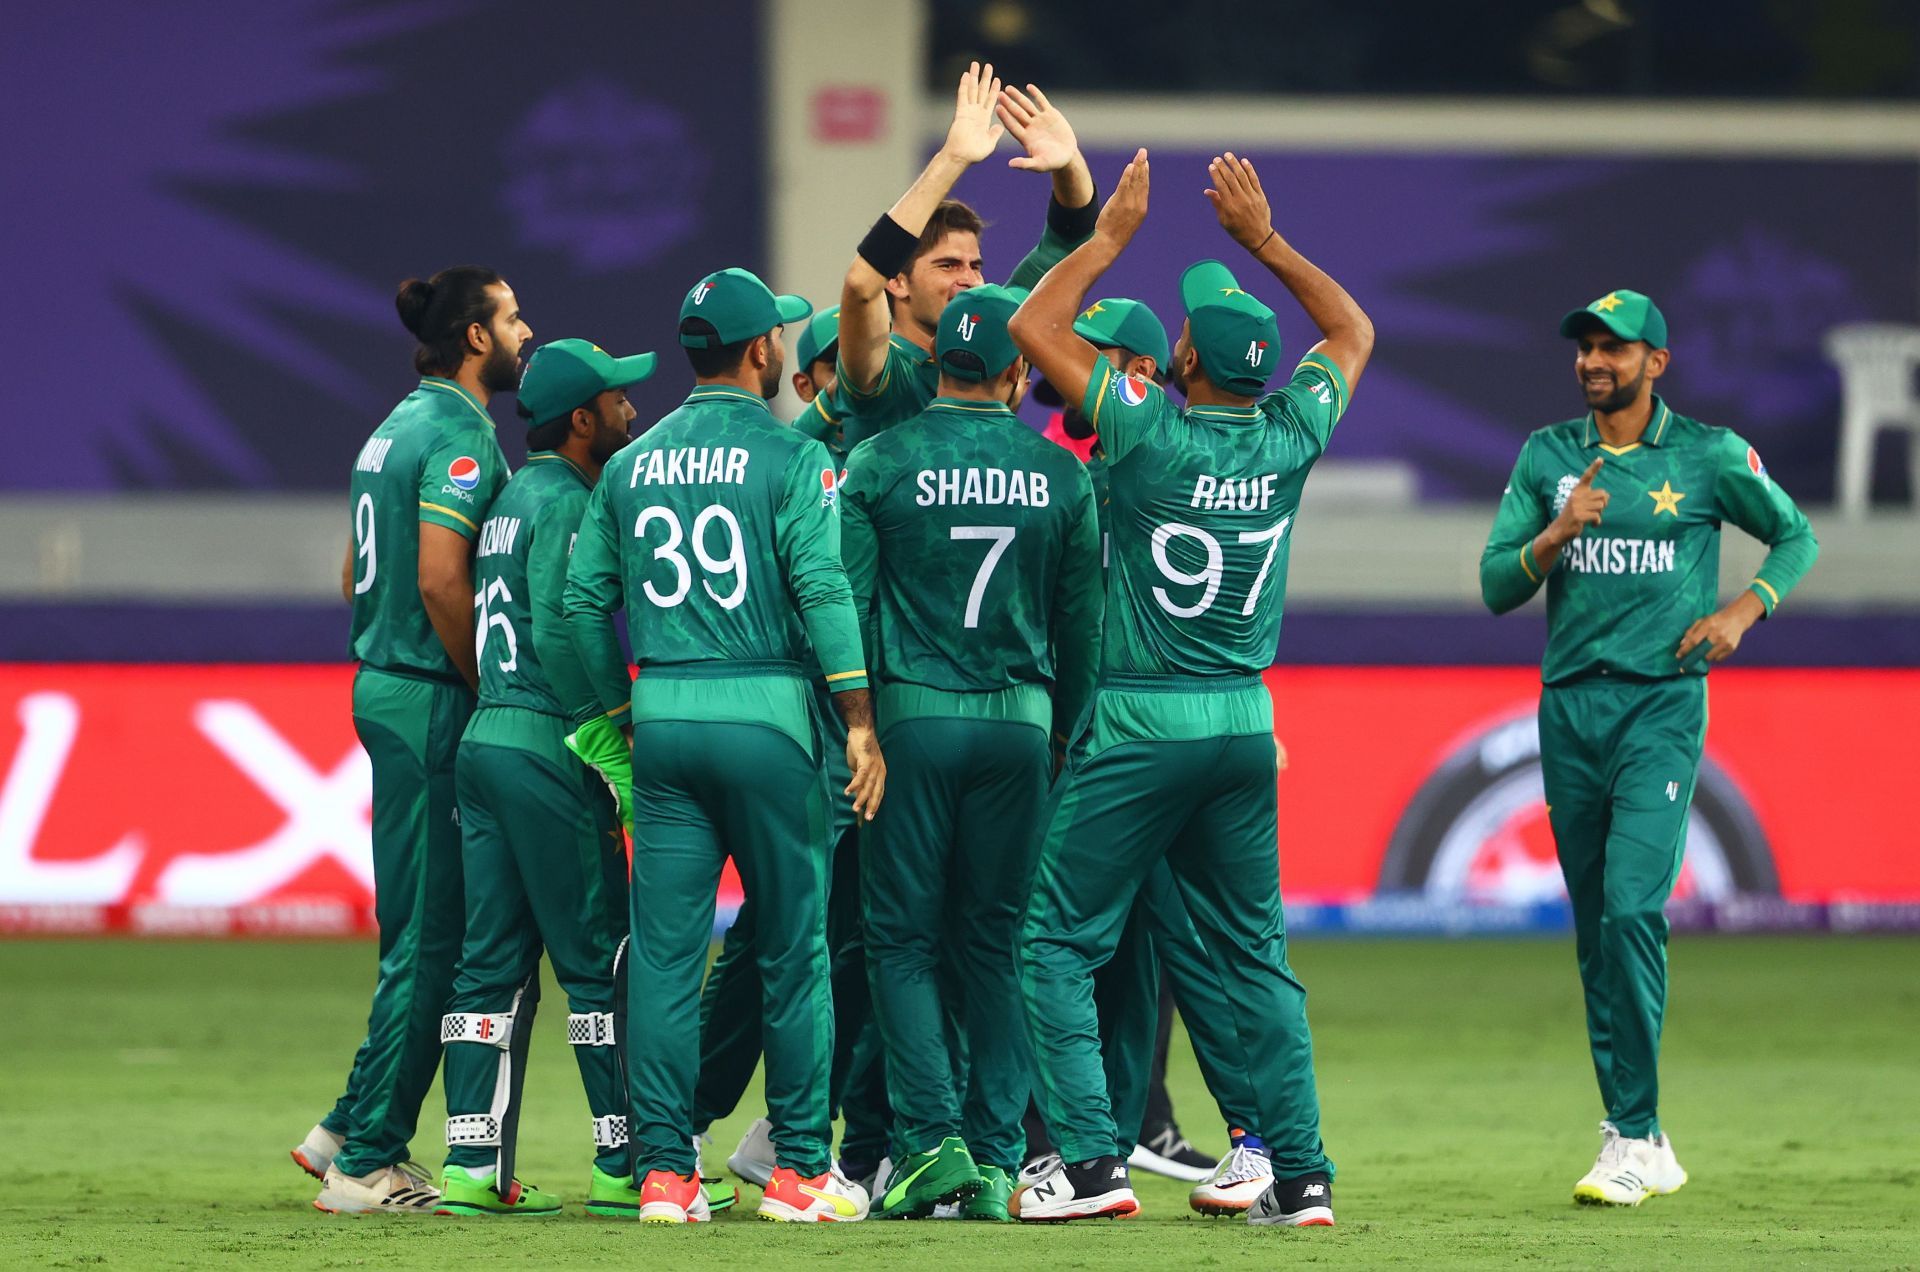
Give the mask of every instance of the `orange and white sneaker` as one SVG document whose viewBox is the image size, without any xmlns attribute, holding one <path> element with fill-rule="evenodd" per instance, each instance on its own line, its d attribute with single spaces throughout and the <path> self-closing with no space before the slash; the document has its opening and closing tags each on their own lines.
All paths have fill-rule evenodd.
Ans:
<svg viewBox="0 0 1920 1272">
<path fill-rule="evenodd" d="M 668 1171 L 651 1170 L 645 1176 L 640 1189 L 639 1220 L 644 1223 L 701 1223 L 710 1221 L 710 1211 L 698 1173 L 684 1177 Z"/>
<path fill-rule="evenodd" d="M 862 1186 L 849 1180 L 835 1168 L 815 1178 L 800 1177 L 792 1168 L 777 1167 L 765 1187 L 757 1215 L 760 1219 L 784 1222 L 859 1222 L 868 1216 L 869 1196 Z"/>
</svg>

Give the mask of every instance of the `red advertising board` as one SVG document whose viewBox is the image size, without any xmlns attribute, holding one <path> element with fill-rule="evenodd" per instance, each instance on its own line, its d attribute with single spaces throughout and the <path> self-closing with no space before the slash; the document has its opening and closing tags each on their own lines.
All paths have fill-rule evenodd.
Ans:
<svg viewBox="0 0 1920 1272">
<path fill-rule="evenodd" d="M 369 768 L 349 721 L 350 668 L 335 666 L 14 666 L 0 667 L 0 931 L 130 930 L 257 934 L 362 930 L 370 923 Z M 1419 895 L 1441 903 L 1530 905 L 1561 896 L 1538 790 L 1535 674 L 1528 669 L 1276 668 L 1269 673 L 1279 734 L 1290 760 L 1279 782 L 1282 874 L 1290 904 L 1363 902 L 1378 895 Z M 1708 757 L 1696 801 L 1683 892 L 1709 899 L 1753 895 L 1821 903 L 1920 901 L 1920 851 L 1900 794 L 1919 772 L 1920 671 L 1727 670 L 1713 676 Z"/>
</svg>

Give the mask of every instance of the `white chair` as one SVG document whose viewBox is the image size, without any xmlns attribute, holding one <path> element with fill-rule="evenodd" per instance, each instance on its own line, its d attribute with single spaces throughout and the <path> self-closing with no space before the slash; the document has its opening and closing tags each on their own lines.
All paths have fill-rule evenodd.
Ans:
<svg viewBox="0 0 1920 1272">
<path fill-rule="evenodd" d="M 1847 324 L 1829 330 L 1822 342 L 1827 356 L 1840 370 L 1843 397 L 1837 481 L 1837 502 L 1844 517 L 1863 518 L 1869 510 L 1871 472 L 1876 435 L 1883 428 L 1897 428 L 1909 433 L 1910 486 L 1916 511 L 1920 511 L 1920 390 L 1916 389 L 1915 376 L 1920 370 L 1920 328 L 1889 324 Z"/>
</svg>

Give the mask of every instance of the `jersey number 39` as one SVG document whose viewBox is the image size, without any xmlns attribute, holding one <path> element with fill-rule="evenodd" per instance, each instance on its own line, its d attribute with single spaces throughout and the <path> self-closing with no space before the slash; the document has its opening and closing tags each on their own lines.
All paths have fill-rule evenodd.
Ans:
<svg viewBox="0 0 1920 1272">
<path fill-rule="evenodd" d="M 664 524 L 666 540 L 652 551 L 655 559 L 667 562 L 673 572 L 673 587 L 663 592 L 649 579 L 642 588 L 649 601 L 662 608 L 677 607 L 690 596 L 694 571 L 680 549 L 689 537 L 694 557 L 708 576 L 700 581 L 707 595 L 724 609 L 731 610 L 744 603 L 748 592 L 747 565 L 742 529 L 732 510 L 716 503 L 700 511 L 693 519 L 690 536 L 684 532 L 675 510 L 655 504 L 640 511 L 633 530 L 636 538 L 648 539 L 648 527 L 655 522 Z M 716 556 L 710 551 L 709 541 L 716 526 L 723 532 L 725 552 Z M 715 587 L 711 577 L 733 576 L 731 585 L 724 591 Z"/>
</svg>

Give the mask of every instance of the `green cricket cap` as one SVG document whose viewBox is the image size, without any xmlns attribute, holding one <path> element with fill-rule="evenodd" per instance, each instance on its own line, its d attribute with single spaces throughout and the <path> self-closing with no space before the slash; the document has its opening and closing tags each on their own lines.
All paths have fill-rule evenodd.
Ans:
<svg viewBox="0 0 1920 1272">
<path fill-rule="evenodd" d="M 1153 358 L 1162 373 L 1167 371 L 1170 358 L 1169 341 L 1164 326 L 1147 305 L 1139 301 L 1126 298 L 1105 298 L 1097 301 L 1076 319 L 1072 330 L 1098 348 L 1120 348 L 1130 353 Z"/>
<path fill-rule="evenodd" d="M 984 381 L 1000 374 L 1020 356 L 1008 332 L 1008 323 L 1028 294 L 1026 289 L 987 284 L 968 289 L 955 296 L 943 310 L 937 331 L 935 353 L 941 373 L 962 381 Z"/>
<path fill-rule="evenodd" d="M 720 347 L 766 335 L 780 326 L 805 319 L 814 312 L 810 302 L 799 296 L 774 294 L 755 274 L 740 268 L 728 268 L 706 276 L 689 291 L 680 309 L 680 321 L 699 317 L 714 326 L 716 335 L 679 333 L 679 343 L 688 348 Z"/>
<path fill-rule="evenodd" d="M 601 392 L 633 385 L 649 378 L 655 370 L 658 355 L 648 352 L 617 359 L 586 339 L 569 338 L 552 341 L 537 348 L 530 359 L 518 389 L 519 411 L 534 427 L 558 419 L 587 404 Z"/>
<path fill-rule="evenodd" d="M 1242 289 L 1226 266 L 1217 260 L 1204 260 L 1189 267 L 1181 277 L 1181 298 L 1189 321 L 1192 344 L 1210 381 L 1223 391 L 1251 396 L 1259 393 L 1266 385 L 1279 361 L 1281 342 L 1274 311 Z"/>
<path fill-rule="evenodd" d="M 797 343 L 796 353 L 799 369 L 804 371 L 816 361 L 833 359 L 837 349 L 840 306 L 834 305 L 816 313 L 802 331 Z"/>
<path fill-rule="evenodd" d="M 1626 341 L 1644 341 L 1654 349 L 1666 349 L 1668 338 L 1667 323 L 1662 313 L 1649 297 L 1636 291 L 1622 289 L 1609 292 L 1582 308 L 1571 311 L 1560 322 L 1560 335 L 1571 339 L 1595 325 L 1602 326 Z"/>
</svg>

